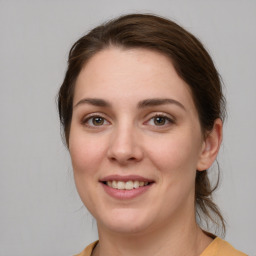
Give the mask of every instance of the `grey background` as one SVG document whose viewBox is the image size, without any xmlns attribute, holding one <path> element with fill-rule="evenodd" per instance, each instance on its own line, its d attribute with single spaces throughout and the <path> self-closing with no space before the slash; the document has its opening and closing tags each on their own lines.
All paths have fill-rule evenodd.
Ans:
<svg viewBox="0 0 256 256">
<path fill-rule="evenodd" d="M 2 1 L 0 3 L 0 120 L 1 124 L 0 143 L 0 256 L 21 255 L 32 256 L 71 255 L 79 252 L 89 243 L 97 238 L 96 224 L 81 203 L 73 183 L 72 170 L 68 153 L 61 142 L 55 97 L 64 76 L 68 51 L 73 43 L 89 29 L 105 20 L 121 14 L 135 12 L 153 12 L 173 19 L 199 37 L 211 54 L 223 78 L 228 104 L 229 115 L 225 126 L 224 141 L 219 158 L 222 176 L 220 188 L 217 192 L 215 198 L 228 222 L 226 239 L 237 248 L 255 256 L 256 222 L 255 182 L 256 178 L 255 159 L 256 131 L 256 71 L 256 1 L 239 1 L 233 0 L 213 1 L 207 0 L 181 1 L 161 0 L 99 1 L 66 1 L 62 0 L 48 1 Z"/>
</svg>

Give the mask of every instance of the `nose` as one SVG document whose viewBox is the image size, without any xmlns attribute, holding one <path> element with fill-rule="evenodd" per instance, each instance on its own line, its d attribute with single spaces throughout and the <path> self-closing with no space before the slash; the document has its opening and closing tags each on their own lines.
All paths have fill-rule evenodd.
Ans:
<svg viewBox="0 0 256 256">
<path fill-rule="evenodd" d="M 108 159 L 113 162 L 115 162 L 121 165 L 129 165 L 127 164 L 138 162 L 142 160 L 143 156 L 143 151 L 141 145 L 141 140 L 139 135 L 137 131 L 136 133 L 136 128 L 132 127 L 120 127 L 115 129 L 112 134 L 107 154 Z"/>
</svg>

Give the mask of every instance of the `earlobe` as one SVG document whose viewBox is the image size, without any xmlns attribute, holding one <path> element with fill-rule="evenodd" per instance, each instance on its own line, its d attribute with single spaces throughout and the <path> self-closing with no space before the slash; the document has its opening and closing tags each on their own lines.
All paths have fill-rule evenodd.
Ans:
<svg viewBox="0 0 256 256">
<path fill-rule="evenodd" d="M 213 128 L 210 132 L 208 132 L 203 144 L 202 151 L 199 158 L 197 166 L 197 171 L 202 171 L 208 169 L 213 163 L 216 158 L 219 151 L 222 140 L 222 131 L 223 125 L 222 121 L 219 118 L 215 120 Z"/>
</svg>

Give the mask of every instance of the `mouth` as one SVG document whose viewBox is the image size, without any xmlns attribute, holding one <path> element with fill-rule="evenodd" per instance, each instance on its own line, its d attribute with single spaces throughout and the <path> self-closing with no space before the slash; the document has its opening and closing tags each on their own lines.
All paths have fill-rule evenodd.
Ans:
<svg viewBox="0 0 256 256">
<path fill-rule="evenodd" d="M 153 182 L 142 181 L 134 180 L 135 181 L 130 180 L 126 182 L 122 181 L 115 180 L 111 181 L 110 180 L 108 181 L 103 181 L 103 184 L 107 185 L 109 187 L 120 190 L 128 190 L 139 189 L 137 188 L 147 186 L 149 185 L 153 183 Z"/>
<path fill-rule="evenodd" d="M 104 178 L 99 181 L 103 186 L 104 190 L 111 196 L 117 199 L 131 199 L 136 197 L 144 193 L 150 189 L 155 182 L 155 181 L 140 176 L 134 175 L 123 176 L 117 175 L 112 175 Z"/>
</svg>

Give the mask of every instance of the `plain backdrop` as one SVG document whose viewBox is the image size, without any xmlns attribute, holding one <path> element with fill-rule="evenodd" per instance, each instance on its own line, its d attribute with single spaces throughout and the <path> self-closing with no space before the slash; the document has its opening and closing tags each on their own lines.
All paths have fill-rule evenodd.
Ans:
<svg viewBox="0 0 256 256">
<path fill-rule="evenodd" d="M 7 1 L 0 0 L 0 130 L 0 256 L 68 256 L 79 252 L 89 243 L 97 239 L 96 223 L 84 207 L 75 189 L 69 155 L 61 141 L 55 97 L 64 77 L 68 52 L 73 43 L 91 28 L 104 21 L 122 14 L 138 12 L 158 14 L 174 20 L 199 37 L 209 51 L 223 79 L 228 105 L 228 118 L 225 125 L 223 146 L 219 158 L 221 170 L 221 183 L 215 197 L 228 223 L 226 239 L 237 248 L 253 256 L 256 255 L 256 207 L 255 190 L 256 170 L 255 166 L 256 120 L 256 1 L 219 0 L 172 0 L 131 0 L 127 1 L 113 0 L 75 0 L 31 1 L 27 0 Z"/>
</svg>

